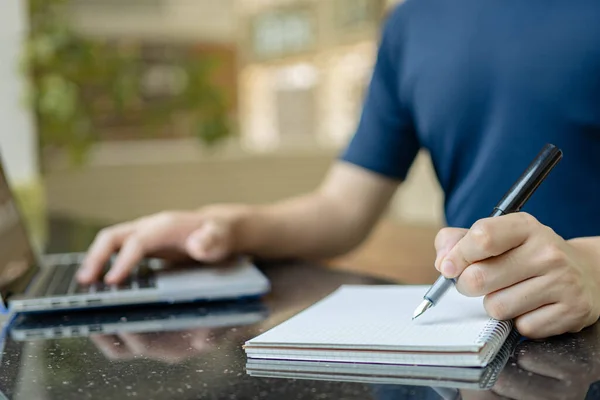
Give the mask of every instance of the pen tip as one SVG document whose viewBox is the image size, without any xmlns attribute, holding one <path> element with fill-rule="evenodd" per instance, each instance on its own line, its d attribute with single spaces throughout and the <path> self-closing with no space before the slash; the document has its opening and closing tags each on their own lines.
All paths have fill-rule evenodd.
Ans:
<svg viewBox="0 0 600 400">
<path fill-rule="evenodd" d="M 414 320 L 420 316 L 426 311 L 434 305 L 428 300 L 424 300 L 415 310 L 413 314 L 412 320 Z"/>
</svg>

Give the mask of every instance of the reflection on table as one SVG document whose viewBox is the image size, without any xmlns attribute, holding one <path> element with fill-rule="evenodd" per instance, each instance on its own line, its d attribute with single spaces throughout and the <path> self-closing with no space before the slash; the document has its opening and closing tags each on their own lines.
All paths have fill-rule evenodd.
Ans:
<svg viewBox="0 0 600 400">
<path fill-rule="evenodd" d="M 476 395 L 468 398 L 485 399 L 509 398 L 514 399 L 565 399 L 569 400 L 582 399 L 600 399 L 600 324 L 596 324 L 578 334 L 571 334 L 540 341 L 523 341 L 515 350 L 513 355 L 500 375 L 497 382 L 489 393 Z"/>
<path fill-rule="evenodd" d="M 244 301 L 190 304 L 159 305 L 128 308 L 126 311 L 118 309 L 90 310 L 77 312 L 42 314 L 20 314 L 11 324 L 9 334 L 14 341 L 28 341 L 79 338 L 89 338 L 106 357 L 115 360 L 133 359 L 140 356 L 168 362 L 178 362 L 210 349 L 209 336 L 219 337 L 230 328 L 248 326 L 264 320 L 269 314 L 265 305 L 259 301 Z"/>
</svg>

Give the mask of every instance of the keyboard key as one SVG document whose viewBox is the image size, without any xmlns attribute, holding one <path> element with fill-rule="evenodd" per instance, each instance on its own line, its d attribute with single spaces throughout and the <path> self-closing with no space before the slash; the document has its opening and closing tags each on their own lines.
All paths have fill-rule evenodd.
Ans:
<svg viewBox="0 0 600 400">
<path fill-rule="evenodd" d="M 137 283 L 140 289 L 154 288 L 156 287 L 156 283 L 154 277 L 142 277 L 137 280 Z"/>
<path fill-rule="evenodd" d="M 156 288 L 156 283 L 152 273 L 144 273 L 141 277 L 129 279 L 118 285 L 108 285 L 101 281 L 86 286 L 78 285 L 75 290 L 75 293 L 81 294 L 86 293 L 92 293 L 115 292 L 126 290 L 134 290 L 152 288 Z"/>
<path fill-rule="evenodd" d="M 121 284 L 116 286 L 115 290 L 119 291 L 123 290 L 127 290 L 132 289 L 132 287 L 131 282 L 125 282 Z"/>
<path fill-rule="evenodd" d="M 53 278 L 48 288 L 48 293 L 52 295 L 64 295 L 68 292 L 75 275 L 78 266 L 74 264 L 66 266 L 60 266 L 55 269 Z"/>
</svg>

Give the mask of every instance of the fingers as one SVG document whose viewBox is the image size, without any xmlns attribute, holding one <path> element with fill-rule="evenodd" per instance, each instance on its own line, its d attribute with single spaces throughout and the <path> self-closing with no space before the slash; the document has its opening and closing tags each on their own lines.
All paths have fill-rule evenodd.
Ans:
<svg viewBox="0 0 600 400">
<path fill-rule="evenodd" d="M 488 295 L 484 299 L 484 305 L 487 312 L 491 317 L 500 320 L 509 320 L 520 316 L 538 309 L 543 306 L 553 304 L 559 300 L 560 296 L 557 287 L 551 284 L 551 280 L 544 276 L 529 279 L 499 291 L 494 292 Z"/>
<path fill-rule="evenodd" d="M 535 260 L 539 251 L 535 246 L 522 246 L 504 254 L 471 264 L 461 273 L 457 280 L 457 288 L 462 294 L 474 297 L 486 295 L 517 284 L 536 277 L 543 276 L 546 269 L 544 264 Z M 552 286 L 549 281 L 548 287 Z"/>
<path fill-rule="evenodd" d="M 440 230 L 436 236 L 434 244 L 436 251 L 436 259 L 434 264 L 436 269 L 440 269 L 439 265 L 443 259 L 452 248 L 465 236 L 468 231 L 467 229 L 459 228 L 445 228 Z"/>
<path fill-rule="evenodd" d="M 162 247 L 166 247 L 175 246 L 176 240 L 173 235 L 169 236 L 169 231 L 160 225 L 155 225 L 145 228 L 139 228 L 136 232 L 131 234 L 125 239 L 117 256 L 109 271 L 105 277 L 106 284 L 117 284 L 126 278 L 134 267 L 147 255 L 152 253 Z"/>
<path fill-rule="evenodd" d="M 90 284 L 98 279 L 103 270 L 105 265 L 109 260 L 113 253 L 121 247 L 125 239 L 134 229 L 134 225 L 130 223 L 112 226 L 103 230 L 99 233 L 87 252 L 86 257 L 78 271 L 77 276 L 78 281 L 82 284 Z"/>
<path fill-rule="evenodd" d="M 230 250 L 232 238 L 229 219 L 225 218 L 225 222 L 210 218 L 200 213 L 163 212 L 152 216 L 146 217 L 130 223 L 118 225 L 104 230 L 99 234 L 89 250 L 87 256 L 78 273 L 78 281 L 83 284 L 90 284 L 97 280 L 107 262 L 115 251 L 120 251 L 104 279 L 107 284 L 117 284 L 126 278 L 132 269 L 146 256 L 161 254 L 173 254 L 179 257 L 189 256 L 199 261 L 215 262 L 225 258 Z"/>
<path fill-rule="evenodd" d="M 191 233 L 188 237 L 185 244 L 186 250 L 190 257 L 198 261 L 215 262 L 227 256 L 229 249 L 228 234 L 225 228 L 209 220 L 200 228 Z"/>
<path fill-rule="evenodd" d="M 441 273 L 448 278 L 454 278 L 460 275 L 469 265 L 482 260 L 502 254 L 524 243 L 529 237 L 533 229 L 541 226 L 534 218 L 525 213 L 515 213 L 499 217 L 482 219 L 476 222 L 466 234 L 452 249 L 443 260 L 440 266 Z"/>
<path fill-rule="evenodd" d="M 126 239 L 109 271 L 106 275 L 104 279 L 107 284 L 117 284 L 126 278 L 129 274 L 133 267 L 137 265 L 142 260 L 146 253 L 147 246 L 151 245 L 150 238 L 146 239 L 146 237 L 134 235 Z"/>
<path fill-rule="evenodd" d="M 183 214 L 166 212 L 138 220 L 134 227 L 121 242 L 120 251 L 104 279 L 107 284 L 117 284 L 125 279 L 144 257 L 165 250 L 177 250 L 182 254 L 185 240 L 191 230 L 200 224 L 199 218 L 192 214 Z"/>
<path fill-rule="evenodd" d="M 530 339 L 539 339 L 546 338 L 560 334 L 569 331 L 574 319 L 565 303 L 556 303 L 547 305 L 518 317 L 515 321 L 516 327 L 520 334 Z"/>
</svg>

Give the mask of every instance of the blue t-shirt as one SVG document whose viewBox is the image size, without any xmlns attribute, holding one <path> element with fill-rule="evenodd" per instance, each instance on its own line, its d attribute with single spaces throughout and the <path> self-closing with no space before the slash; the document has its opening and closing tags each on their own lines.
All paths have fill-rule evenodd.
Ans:
<svg viewBox="0 0 600 400">
<path fill-rule="evenodd" d="M 393 11 L 386 21 L 371 83 L 357 131 L 341 159 L 394 179 L 404 179 L 419 149 L 424 147 L 430 153 L 437 176 L 445 194 L 445 214 L 447 225 L 468 228 L 477 220 L 488 216 L 496 204 L 546 143 L 555 144 L 564 151 L 564 157 L 523 208 L 565 238 L 600 235 L 600 0 L 452 0 L 406 0 Z"/>
</svg>

